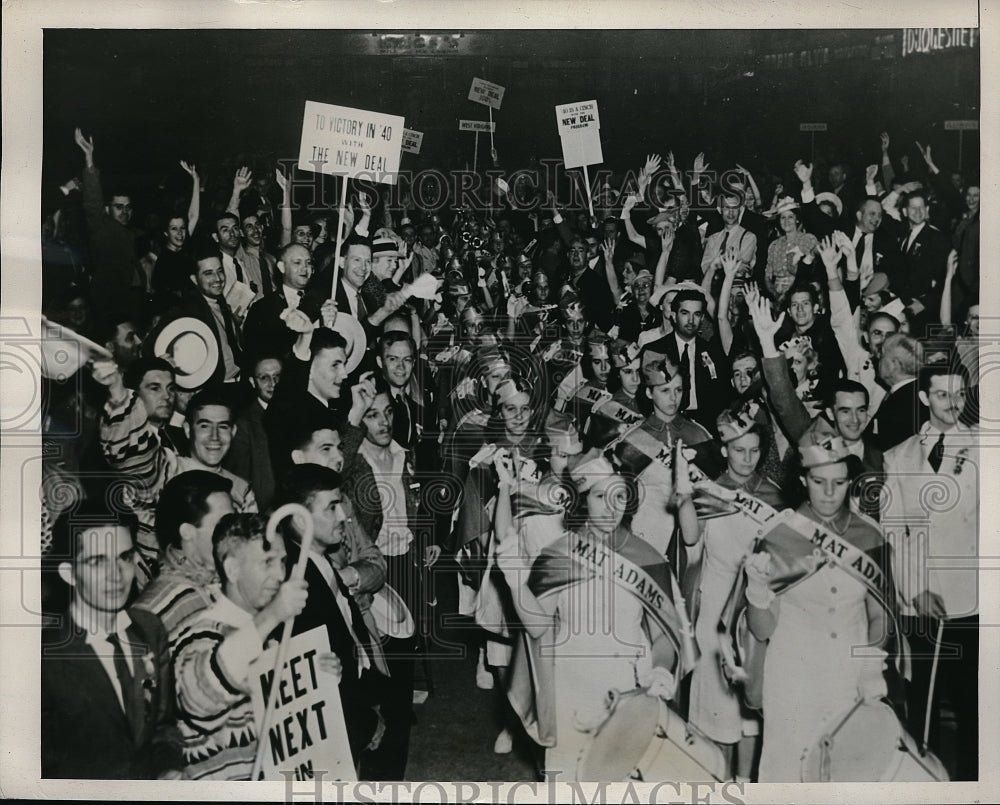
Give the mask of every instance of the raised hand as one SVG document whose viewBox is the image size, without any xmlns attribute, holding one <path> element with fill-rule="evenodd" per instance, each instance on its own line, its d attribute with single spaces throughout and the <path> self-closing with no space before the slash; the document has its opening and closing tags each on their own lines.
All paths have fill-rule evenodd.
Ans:
<svg viewBox="0 0 1000 805">
<path fill-rule="evenodd" d="M 734 248 L 727 249 L 725 256 L 721 256 L 721 263 L 725 276 L 735 275 L 742 262 L 737 252 Z"/>
<path fill-rule="evenodd" d="M 289 329 L 301 335 L 312 332 L 314 328 L 313 324 L 305 313 L 300 310 L 285 308 L 279 316 L 285 323 Z"/>
<path fill-rule="evenodd" d="M 931 146 L 929 145 L 924 149 L 919 141 L 915 141 L 916 148 L 928 166 L 933 166 L 934 164 L 931 152 Z"/>
<path fill-rule="evenodd" d="M 190 164 L 183 160 L 179 163 L 183 170 L 191 176 L 193 180 L 197 182 L 199 177 L 196 168 L 195 164 Z"/>
<path fill-rule="evenodd" d="M 662 161 L 660 156 L 655 154 L 647 156 L 645 165 L 642 170 L 642 175 L 646 177 L 650 177 L 654 175 L 659 168 Z"/>
<path fill-rule="evenodd" d="M 677 173 L 675 159 L 672 151 L 668 151 L 666 159 L 666 164 L 667 168 L 671 174 Z"/>
<path fill-rule="evenodd" d="M 950 282 L 957 272 L 958 266 L 958 254 L 956 250 L 952 249 L 949 253 L 947 260 L 946 278 L 946 282 Z"/>
<path fill-rule="evenodd" d="M 88 166 L 92 166 L 93 162 L 93 157 L 94 147 L 93 136 L 89 140 L 85 138 L 80 128 L 76 128 L 74 134 L 74 140 L 83 152 Z"/>
<path fill-rule="evenodd" d="M 629 194 L 626 198 L 623 205 L 623 214 L 627 214 L 635 207 L 639 200 L 638 196 L 633 194 Z"/>
<path fill-rule="evenodd" d="M 873 184 L 875 181 L 880 166 L 873 164 L 866 167 L 866 184 Z"/>
<path fill-rule="evenodd" d="M 358 199 L 358 207 L 364 215 L 365 214 L 370 215 L 372 210 L 372 203 L 369 197 L 366 193 L 361 193 Z"/>
<path fill-rule="evenodd" d="M 880 144 L 883 154 L 887 152 L 889 148 L 890 144 L 890 135 L 886 132 L 880 132 Z"/>
<path fill-rule="evenodd" d="M 252 173 L 248 167 L 244 166 L 237 170 L 233 182 L 233 188 L 234 192 L 241 193 L 250 186 L 252 178 Z"/>
<path fill-rule="evenodd" d="M 329 329 L 333 328 L 335 324 L 338 312 L 336 302 L 332 299 L 327 299 L 322 303 L 320 310 L 322 326 Z"/>
<path fill-rule="evenodd" d="M 834 238 L 828 236 L 818 244 L 817 249 L 824 264 L 828 271 L 836 271 L 840 260 L 841 252 L 839 247 Z"/>
<path fill-rule="evenodd" d="M 276 182 L 282 191 L 283 195 L 287 195 L 289 186 L 288 180 L 284 173 L 279 168 L 275 168 L 275 176 Z"/>
<path fill-rule="evenodd" d="M 755 286 L 747 286 L 745 294 L 749 313 L 755 330 L 760 338 L 772 341 L 784 322 L 785 312 L 781 313 L 776 321 L 772 319 L 769 300 L 763 297 Z"/>
</svg>

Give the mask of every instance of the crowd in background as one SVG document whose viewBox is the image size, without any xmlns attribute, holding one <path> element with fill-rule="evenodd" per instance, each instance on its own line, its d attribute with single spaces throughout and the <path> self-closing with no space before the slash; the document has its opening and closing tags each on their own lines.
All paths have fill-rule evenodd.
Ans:
<svg viewBox="0 0 1000 805">
<path fill-rule="evenodd" d="M 44 379 L 43 523 L 46 611 L 66 615 L 45 634 L 42 659 L 42 774 L 49 777 L 248 779 L 258 743 L 247 670 L 288 617 L 298 633 L 325 626 L 331 647 L 320 668 L 338 678 L 352 756 L 362 779 L 405 779 L 417 661 L 432 635 L 439 584 L 457 585 L 460 610 L 483 628 L 476 684 L 495 689 L 502 704 L 494 750 L 504 754 L 525 731 L 539 747 L 538 772 L 588 780 L 611 689 L 660 698 L 706 738 L 705 767 L 724 780 L 797 781 L 802 753 L 815 734 L 856 702 L 886 701 L 918 740 L 930 705 L 930 748 L 941 754 L 944 731 L 954 729 L 953 779 L 977 778 L 979 186 L 971 176 L 937 165 L 929 145 L 912 165 L 883 133 L 880 163 L 814 165 L 790 155 L 783 177 L 655 155 L 584 193 L 548 184 L 537 166 L 483 182 L 479 195 L 422 209 L 416 181 L 401 177 L 400 189 L 351 182 L 347 208 L 292 204 L 299 173 L 259 161 L 212 177 L 209 193 L 196 166 L 180 162 L 191 191 L 178 198 L 143 187 L 150 208 L 135 208 L 140 189 L 101 176 L 101 144 L 76 130 L 81 174 L 43 193 L 43 314 L 103 349 L 70 378 Z M 841 552 L 800 558 L 794 574 L 734 503 L 735 492 L 832 533 Z M 288 576 L 303 550 L 302 525 L 290 519 L 269 530 L 268 514 L 287 502 L 305 505 L 314 520 L 304 580 Z M 661 599 L 653 611 L 595 558 L 600 552 L 646 573 Z M 389 587 L 416 623 L 410 635 L 389 630 L 372 603 Z M 756 645 L 764 658 L 755 669 L 728 656 L 734 644 L 718 624 L 745 612 L 741 646 Z M 920 490 L 946 475 L 951 503 L 930 515 Z M 870 558 L 882 571 L 879 585 L 852 574 L 843 551 Z M 199 358 L 173 348 L 194 338 Z"/>
</svg>

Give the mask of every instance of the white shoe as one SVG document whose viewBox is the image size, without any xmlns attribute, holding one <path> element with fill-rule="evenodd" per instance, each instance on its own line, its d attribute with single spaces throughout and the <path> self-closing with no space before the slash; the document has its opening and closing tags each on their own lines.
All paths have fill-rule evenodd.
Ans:
<svg viewBox="0 0 1000 805">
<path fill-rule="evenodd" d="M 511 733 L 507 729 L 503 729 L 499 734 L 496 739 L 493 750 L 497 754 L 507 754 L 511 753 L 513 746 L 513 741 Z"/>
</svg>

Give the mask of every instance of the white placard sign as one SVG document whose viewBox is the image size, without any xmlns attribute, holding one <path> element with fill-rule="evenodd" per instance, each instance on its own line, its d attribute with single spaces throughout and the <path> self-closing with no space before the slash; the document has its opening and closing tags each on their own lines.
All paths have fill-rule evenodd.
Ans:
<svg viewBox="0 0 1000 805">
<path fill-rule="evenodd" d="M 561 136 L 564 165 L 566 169 L 576 168 L 603 163 L 603 155 L 599 128 L 586 128 L 575 131 L 571 131 Z"/>
<path fill-rule="evenodd" d="M 305 171 L 364 178 L 380 183 L 395 184 L 400 162 L 401 146 L 405 122 L 404 117 L 310 101 L 306 101 L 304 114 L 298 168 Z"/>
<path fill-rule="evenodd" d="M 495 122 L 472 120 L 459 120 L 459 131 L 485 132 L 495 132 Z"/>
<path fill-rule="evenodd" d="M 596 99 L 582 102 L 555 106 L 559 134 L 563 135 L 567 132 L 589 128 L 600 129 L 600 122 Z"/>
<path fill-rule="evenodd" d="M 347 736 L 337 678 L 320 668 L 319 655 L 330 652 L 327 630 L 321 626 L 289 639 L 288 659 L 279 677 L 277 702 L 265 731 L 259 729 L 272 682 L 277 648 L 266 650 L 251 666 L 249 672 L 258 737 L 266 745 L 259 779 L 285 781 L 284 772 L 291 772 L 295 780 L 313 780 L 318 772 L 323 772 L 323 781 L 356 781 L 356 774 Z"/>
<path fill-rule="evenodd" d="M 944 122 L 944 130 L 979 130 L 979 120 L 969 119 L 971 120 L 950 120 Z"/>
<path fill-rule="evenodd" d="M 823 122 L 819 122 L 815 123 L 799 123 L 799 130 L 802 132 L 825 132 L 828 130 L 827 123 Z"/>
<path fill-rule="evenodd" d="M 500 110 L 505 88 L 497 84 L 478 78 L 474 78 L 469 92 L 468 99 L 481 104 L 489 106 L 496 110 Z"/>
<path fill-rule="evenodd" d="M 423 132 L 408 129 L 404 129 L 402 143 L 401 147 L 404 152 L 419 154 L 422 146 Z"/>
</svg>

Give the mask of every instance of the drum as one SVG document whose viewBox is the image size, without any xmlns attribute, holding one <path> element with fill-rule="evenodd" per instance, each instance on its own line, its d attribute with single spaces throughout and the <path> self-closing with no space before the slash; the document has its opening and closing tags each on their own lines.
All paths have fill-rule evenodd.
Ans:
<svg viewBox="0 0 1000 805">
<path fill-rule="evenodd" d="M 800 778 L 804 782 L 922 782 L 949 781 L 948 775 L 939 759 L 931 753 L 921 756 L 915 741 L 906 731 L 893 709 L 884 702 L 871 702 L 857 701 L 846 713 L 824 729 L 816 741 L 803 752 Z"/>
<path fill-rule="evenodd" d="M 650 782 L 728 780 L 726 760 L 720 748 L 672 710 L 659 698 L 638 689 L 624 693 L 613 691 L 608 718 L 596 731 L 590 745 L 584 752 L 578 765 L 577 779 L 581 781 L 604 782 L 635 780 Z"/>
</svg>

